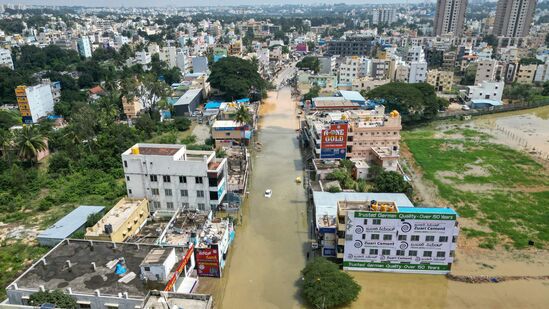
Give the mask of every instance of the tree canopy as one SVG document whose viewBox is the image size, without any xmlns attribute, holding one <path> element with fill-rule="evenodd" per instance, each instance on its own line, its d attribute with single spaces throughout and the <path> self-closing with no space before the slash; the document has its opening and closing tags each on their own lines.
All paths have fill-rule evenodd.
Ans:
<svg viewBox="0 0 549 309">
<path fill-rule="evenodd" d="M 39 306 L 43 304 L 48 303 L 55 304 L 59 308 L 66 308 L 68 309 L 77 308 L 77 304 L 76 300 L 72 297 L 58 290 L 52 291 L 43 291 L 45 292 L 40 291 L 30 295 L 29 300 L 29 304 L 33 306 Z"/>
<path fill-rule="evenodd" d="M 257 66 L 253 64 L 253 62 L 236 57 L 225 57 L 212 65 L 211 69 L 211 73 L 208 80 L 211 84 L 211 86 L 221 91 L 227 100 L 232 100 L 259 94 L 261 95 L 266 89 L 267 85 L 266 81 L 259 75 Z"/>
<path fill-rule="evenodd" d="M 301 292 L 304 298 L 312 305 L 316 308 L 332 308 L 349 304 L 356 299 L 361 289 L 360 285 L 356 283 L 352 277 L 348 274 L 339 270 L 338 265 L 321 257 L 317 257 L 306 265 L 302 271 L 303 279 L 303 283 Z"/>
<path fill-rule="evenodd" d="M 366 98 L 374 100 L 384 105 L 389 110 L 397 110 L 402 116 L 403 122 L 409 122 L 431 120 L 437 115 L 438 111 L 448 106 L 448 101 L 437 97 L 434 89 L 431 85 L 424 83 L 409 84 L 397 82 L 398 83 L 390 83 L 383 85 L 363 94 Z"/>
<path fill-rule="evenodd" d="M 373 180 L 374 184 L 373 190 L 376 192 L 389 193 L 404 193 L 410 196 L 412 192 L 412 188 L 409 183 L 405 181 L 402 175 L 396 172 L 392 171 L 380 171 Z"/>
<path fill-rule="evenodd" d="M 305 69 L 315 71 L 313 72 L 318 73 L 320 69 L 320 63 L 317 57 L 309 56 L 305 56 L 301 61 L 296 64 L 296 68 L 297 67 L 301 69 Z"/>
</svg>

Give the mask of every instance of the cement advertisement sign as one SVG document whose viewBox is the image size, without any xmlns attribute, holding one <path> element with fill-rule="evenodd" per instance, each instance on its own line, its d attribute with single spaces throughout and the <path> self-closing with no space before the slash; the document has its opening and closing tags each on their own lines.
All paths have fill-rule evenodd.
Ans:
<svg viewBox="0 0 549 309">
<path fill-rule="evenodd" d="M 332 159 L 337 158 L 344 159 L 346 156 L 347 141 L 347 137 L 348 123 L 332 123 L 328 128 L 322 130 L 321 141 L 321 151 L 320 158 L 330 158 Z"/>
<path fill-rule="evenodd" d="M 201 248 L 196 250 L 196 263 L 198 275 L 204 277 L 221 277 L 221 273 L 219 265 L 219 254 L 217 248 Z"/>
<path fill-rule="evenodd" d="M 344 255 L 344 267 L 355 269 L 386 271 L 423 271 L 436 273 L 449 270 L 449 265 L 454 261 L 451 252 L 456 248 L 452 238 L 457 232 L 455 221 L 449 218 L 456 216 L 437 214 L 416 214 L 348 211 Z"/>
</svg>

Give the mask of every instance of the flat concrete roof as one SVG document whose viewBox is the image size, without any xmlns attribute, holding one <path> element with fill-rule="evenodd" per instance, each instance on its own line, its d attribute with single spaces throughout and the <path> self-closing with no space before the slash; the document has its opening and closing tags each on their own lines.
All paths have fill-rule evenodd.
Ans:
<svg viewBox="0 0 549 309">
<path fill-rule="evenodd" d="M 93 295 L 95 290 L 99 290 L 101 294 L 116 296 L 120 293 L 127 292 L 130 298 L 144 299 L 150 290 L 163 290 L 166 282 L 146 281 L 140 280 L 140 265 L 152 249 L 162 247 L 146 244 L 124 243 L 117 243 L 98 241 L 65 239 L 33 265 L 22 275 L 14 281 L 19 289 L 27 289 L 38 290 L 41 285 L 47 290 L 61 289 L 70 287 L 74 293 L 79 293 Z M 127 283 L 117 282 L 120 278 L 115 272 L 115 268 L 106 267 L 108 262 L 124 258 L 127 273 L 134 272 L 137 277 Z M 180 261 L 187 252 L 186 248 L 176 247 L 176 255 Z M 91 262 L 95 262 L 96 270 L 92 268 Z M 67 259 L 71 262 L 71 268 L 68 267 Z M 45 266 L 41 260 L 47 261 Z"/>
</svg>

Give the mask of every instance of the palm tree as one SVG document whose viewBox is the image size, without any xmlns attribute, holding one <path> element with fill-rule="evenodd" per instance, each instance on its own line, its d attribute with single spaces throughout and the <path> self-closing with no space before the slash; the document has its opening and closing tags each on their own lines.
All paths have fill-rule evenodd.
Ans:
<svg viewBox="0 0 549 309">
<path fill-rule="evenodd" d="M 252 116 L 250 112 L 248 110 L 246 106 L 245 107 L 242 103 L 236 111 L 235 116 L 235 121 L 240 124 L 250 124 L 252 121 Z"/>
<path fill-rule="evenodd" d="M 30 126 L 23 126 L 23 128 L 17 132 L 15 140 L 16 149 L 17 149 L 19 157 L 23 160 L 26 160 L 32 163 L 36 157 L 39 152 L 45 150 L 47 147 L 45 140 L 45 136 L 38 132 L 34 127 Z"/>
<path fill-rule="evenodd" d="M 6 158 L 10 163 L 10 155 L 11 149 L 13 145 L 13 135 L 11 131 L 7 130 L 1 130 L 0 133 L 0 151 L 1 157 Z"/>
</svg>

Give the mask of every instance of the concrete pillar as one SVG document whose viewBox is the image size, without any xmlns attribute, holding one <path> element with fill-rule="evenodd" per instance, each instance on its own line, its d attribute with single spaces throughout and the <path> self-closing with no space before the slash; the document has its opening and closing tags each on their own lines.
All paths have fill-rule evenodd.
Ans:
<svg viewBox="0 0 549 309">
<path fill-rule="evenodd" d="M 95 262 L 91 262 L 91 264 L 93 271 L 96 271 L 96 263 Z"/>
</svg>

